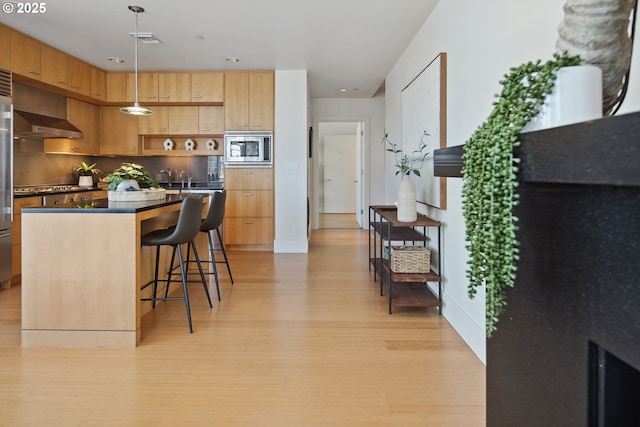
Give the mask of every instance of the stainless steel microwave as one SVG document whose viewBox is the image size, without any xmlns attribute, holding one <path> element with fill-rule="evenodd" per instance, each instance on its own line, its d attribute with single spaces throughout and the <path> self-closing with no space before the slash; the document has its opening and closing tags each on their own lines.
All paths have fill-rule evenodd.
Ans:
<svg viewBox="0 0 640 427">
<path fill-rule="evenodd" d="M 225 132 L 224 141 L 224 150 L 225 166 L 229 167 L 238 166 L 253 166 L 272 167 L 272 132 L 262 132 L 238 131 L 236 132 Z"/>
</svg>

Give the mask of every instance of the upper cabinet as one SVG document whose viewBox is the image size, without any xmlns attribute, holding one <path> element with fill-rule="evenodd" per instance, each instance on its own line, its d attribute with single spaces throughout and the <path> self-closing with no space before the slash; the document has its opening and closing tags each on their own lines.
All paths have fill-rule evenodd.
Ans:
<svg viewBox="0 0 640 427">
<path fill-rule="evenodd" d="M 140 154 L 140 147 L 138 135 L 138 116 L 126 114 L 123 114 L 118 107 L 114 107 L 107 106 L 101 108 L 100 139 L 100 154 L 105 155 L 118 155 L 131 156 Z"/>
<path fill-rule="evenodd" d="M 0 25 L 0 68 L 5 69 L 10 69 L 10 48 L 9 50 L 10 41 L 9 28 L 1 24 Z"/>
<path fill-rule="evenodd" d="M 274 72 L 249 72 L 225 73 L 225 130 L 273 130 L 274 77 Z"/>
<path fill-rule="evenodd" d="M 174 102 L 187 103 L 191 101 L 190 91 L 191 89 L 191 77 L 190 73 L 158 73 L 158 101 L 163 103 L 166 102 Z"/>
<path fill-rule="evenodd" d="M 86 96 L 91 96 L 91 65 L 74 57 L 68 56 L 68 89 L 76 93 Z"/>
<path fill-rule="evenodd" d="M 158 73 L 148 72 L 141 73 L 138 73 L 138 80 L 137 84 L 138 94 L 138 100 L 141 105 L 158 102 Z M 126 103 L 133 103 L 136 99 L 136 88 L 135 73 L 127 73 L 126 88 Z"/>
<path fill-rule="evenodd" d="M 191 97 L 190 101 L 196 103 L 223 103 L 224 99 L 224 74 L 217 72 L 198 72 L 196 73 L 191 73 Z"/>
<path fill-rule="evenodd" d="M 90 96 L 95 99 L 101 101 L 107 101 L 107 87 L 106 72 L 102 70 L 92 66 L 90 68 Z"/>
<path fill-rule="evenodd" d="M 107 97 L 107 102 L 112 103 L 121 103 L 125 104 L 128 103 L 127 98 L 127 85 L 128 73 L 106 73 Z"/>
<path fill-rule="evenodd" d="M 36 80 L 41 80 L 41 43 L 37 40 L 23 34 L 14 30 L 10 30 L 10 70 L 14 73 Z"/>
</svg>

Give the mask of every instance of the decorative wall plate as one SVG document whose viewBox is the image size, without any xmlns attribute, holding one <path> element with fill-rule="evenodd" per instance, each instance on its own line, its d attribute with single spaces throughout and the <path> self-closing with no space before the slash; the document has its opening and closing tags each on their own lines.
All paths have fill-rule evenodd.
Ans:
<svg viewBox="0 0 640 427">
<path fill-rule="evenodd" d="M 174 142 L 170 139 L 168 138 L 164 141 L 163 145 L 165 150 L 173 150 L 174 146 Z"/>
</svg>

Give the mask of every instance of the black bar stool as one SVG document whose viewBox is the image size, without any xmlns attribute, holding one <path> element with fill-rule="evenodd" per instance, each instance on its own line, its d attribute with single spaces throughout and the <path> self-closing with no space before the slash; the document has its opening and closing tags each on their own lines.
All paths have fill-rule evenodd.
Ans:
<svg viewBox="0 0 640 427">
<path fill-rule="evenodd" d="M 141 237 L 141 245 L 146 246 L 156 246 L 156 254 L 154 279 L 142 287 L 142 290 L 153 284 L 153 298 L 141 298 L 142 301 L 153 301 L 153 308 L 157 300 L 184 300 L 189 324 L 189 331 L 193 332 L 187 283 L 187 271 L 183 261 L 181 244 L 186 244 L 193 249 L 202 282 L 210 308 L 212 304 L 204 275 L 194 240 L 200 230 L 202 205 L 202 198 L 188 197 L 183 202 L 176 226 L 151 232 Z M 173 263 L 177 249 L 179 266 L 182 278 L 183 290 L 183 297 L 168 297 L 168 291 L 171 281 L 171 274 L 174 268 Z M 162 245 L 172 246 L 173 250 L 169 272 L 167 279 L 158 279 L 160 249 Z M 157 292 L 158 282 L 166 282 L 165 298 L 157 298 Z"/>
<path fill-rule="evenodd" d="M 220 230 L 224 217 L 226 201 L 226 190 L 217 192 L 214 192 L 209 207 L 207 217 L 202 220 L 199 231 L 207 234 L 211 256 L 211 260 L 202 260 L 203 263 L 211 262 L 212 266 L 212 270 L 204 274 L 214 274 L 218 295 L 218 299 L 220 302 L 220 295 L 218 273 L 216 263 L 225 263 L 233 286 L 234 283 L 228 259 Z M 216 260 L 213 239 L 213 231 L 216 231 L 218 239 L 224 260 Z M 187 254 L 187 263 L 192 263 L 197 261 L 190 260 L 190 253 L 188 247 Z"/>
</svg>

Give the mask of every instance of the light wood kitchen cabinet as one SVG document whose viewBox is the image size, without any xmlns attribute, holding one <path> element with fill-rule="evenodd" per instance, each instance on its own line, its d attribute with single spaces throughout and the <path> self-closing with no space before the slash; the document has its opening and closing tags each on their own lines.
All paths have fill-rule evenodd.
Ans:
<svg viewBox="0 0 640 427">
<path fill-rule="evenodd" d="M 11 65 L 10 70 L 14 73 L 36 80 L 41 80 L 41 42 L 17 31 L 10 29 L 10 57 Z"/>
<path fill-rule="evenodd" d="M 91 96 L 91 65 L 72 56 L 68 56 L 68 89 L 76 93 L 86 96 Z"/>
<path fill-rule="evenodd" d="M 227 191 L 227 195 L 224 226 L 225 230 L 224 236 L 225 244 L 234 245 L 259 245 L 272 247 L 274 236 L 273 178 L 273 168 L 225 168 L 225 187 Z"/>
<path fill-rule="evenodd" d="M 107 102 L 112 103 L 120 103 L 124 104 L 128 103 L 127 98 L 127 85 L 128 73 L 106 73 L 107 98 Z"/>
<path fill-rule="evenodd" d="M 107 101 L 107 89 L 106 72 L 102 70 L 92 66 L 90 66 L 90 96 L 97 100 L 103 101 Z"/>
<path fill-rule="evenodd" d="M 0 24 L 0 68 L 5 69 L 10 69 L 10 33 L 9 27 Z"/>
<path fill-rule="evenodd" d="M 198 106 L 198 126 L 199 130 L 198 133 L 202 135 L 220 135 L 224 134 L 224 107 L 220 106 Z"/>
<path fill-rule="evenodd" d="M 158 102 L 158 73 L 150 72 L 145 72 L 141 73 L 138 73 L 138 102 L 143 106 L 146 104 Z M 131 103 L 135 102 L 135 73 L 127 73 L 126 94 L 126 102 Z"/>
<path fill-rule="evenodd" d="M 12 276 L 14 277 L 21 274 L 21 209 L 28 207 L 37 207 L 42 206 L 42 197 L 38 196 L 26 197 L 14 198 L 14 203 L 13 212 L 14 218 L 12 224 Z"/>
<path fill-rule="evenodd" d="M 273 130 L 274 102 L 274 76 L 273 72 L 253 72 L 249 74 L 249 126 L 251 131 L 258 130 Z"/>
<path fill-rule="evenodd" d="M 249 94 L 249 84 L 248 73 L 245 72 L 239 73 L 225 73 L 224 93 L 225 105 L 225 130 L 249 130 L 249 110 L 248 106 Z"/>
<path fill-rule="evenodd" d="M 191 99 L 190 93 L 191 87 L 191 73 L 158 73 L 158 102 L 177 102 L 188 103 Z"/>
<path fill-rule="evenodd" d="M 67 99 L 67 117 L 69 121 L 81 131 L 83 132 L 83 139 L 56 138 L 44 140 L 44 151 L 48 153 L 62 153 L 71 154 L 94 155 L 98 154 L 99 150 L 99 131 L 100 109 L 98 106 L 71 98 Z"/>
<path fill-rule="evenodd" d="M 198 134 L 198 106 L 176 106 L 174 107 L 169 107 L 168 120 L 169 130 L 169 134 L 186 135 L 193 135 Z"/>
<path fill-rule="evenodd" d="M 224 74 L 216 72 L 198 72 L 196 73 L 191 73 L 191 102 L 200 103 L 224 103 Z"/>
<path fill-rule="evenodd" d="M 141 135 L 168 135 L 168 117 L 169 107 L 165 106 L 155 106 L 151 115 L 138 116 L 138 133 Z"/>
<path fill-rule="evenodd" d="M 69 89 L 68 80 L 68 65 L 69 58 L 67 54 L 59 50 L 44 44 L 40 45 L 41 65 L 41 81 L 63 89 Z"/>
<path fill-rule="evenodd" d="M 100 154 L 105 155 L 121 155 L 128 156 L 140 154 L 140 147 L 138 135 L 138 123 L 137 116 L 122 113 L 118 107 L 108 107 L 101 107 L 100 142 Z"/>
<path fill-rule="evenodd" d="M 273 130 L 274 72 L 238 72 L 238 73 L 225 73 L 225 130 Z"/>
</svg>

